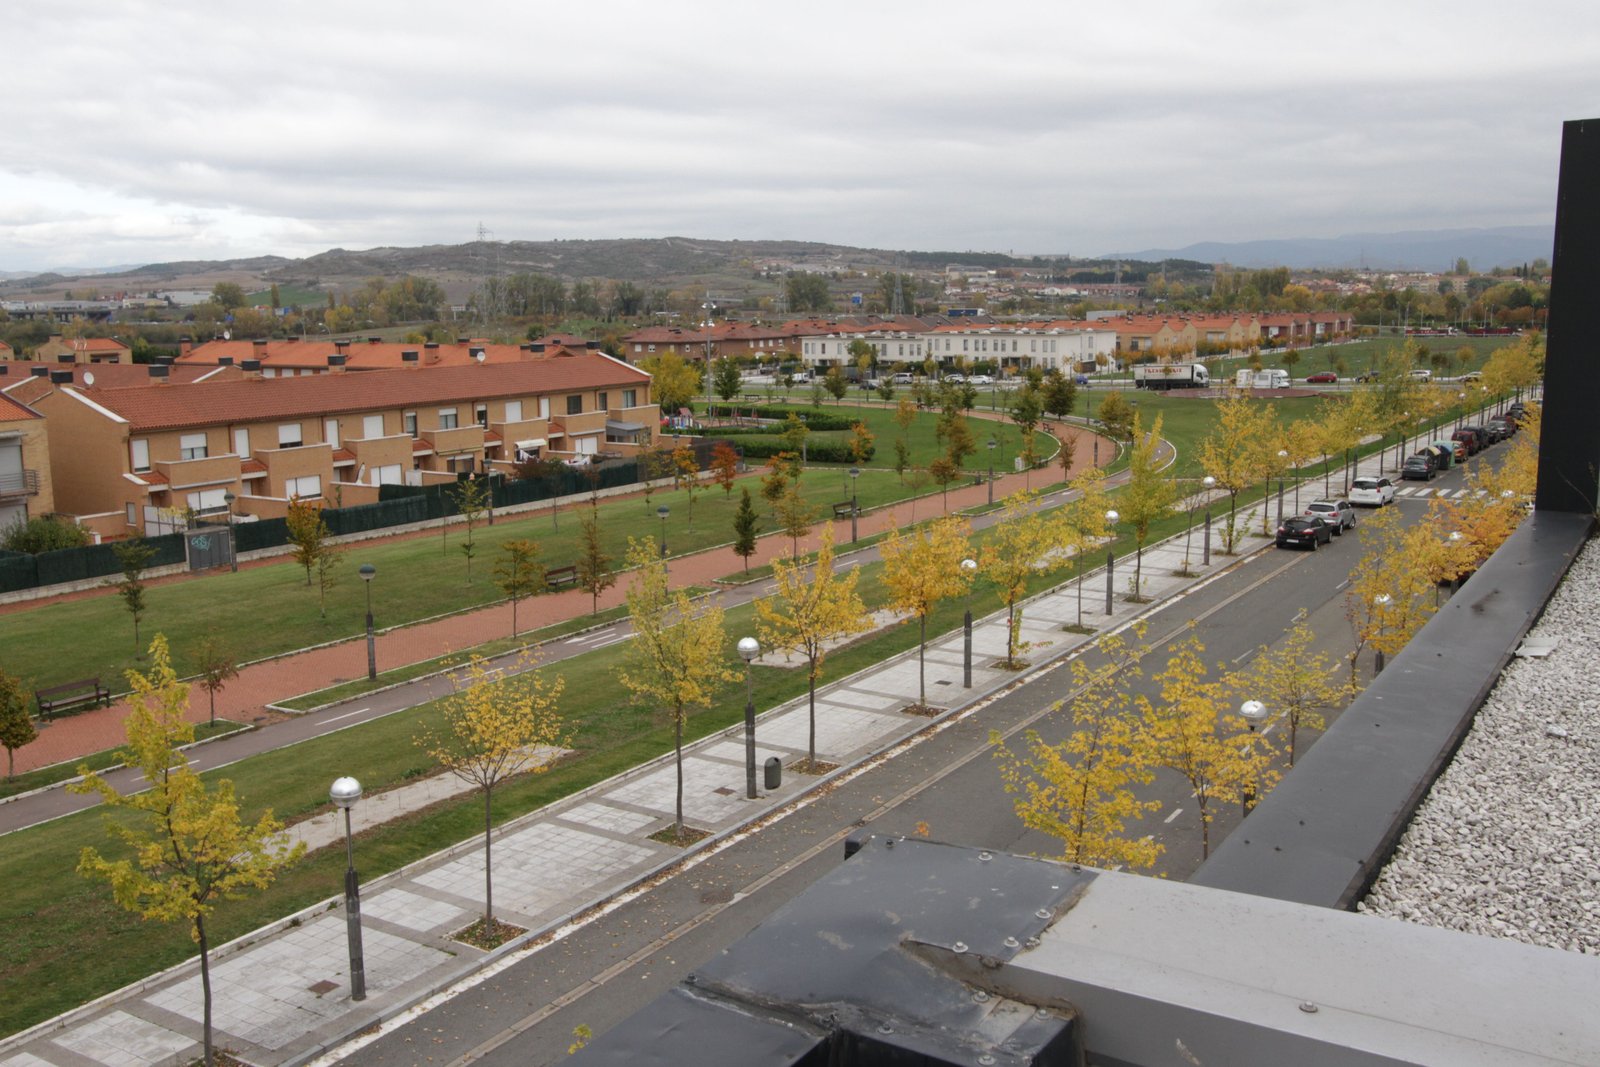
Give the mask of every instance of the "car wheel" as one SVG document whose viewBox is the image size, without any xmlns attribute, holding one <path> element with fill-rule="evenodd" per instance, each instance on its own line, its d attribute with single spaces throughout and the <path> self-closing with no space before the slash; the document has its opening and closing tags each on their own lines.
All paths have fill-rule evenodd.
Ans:
<svg viewBox="0 0 1600 1067">
<path fill-rule="evenodd" d="M 1314 552 L 1318 550 L 1319 544 L 1318 538 L 1314 535 L 1310 545 L 1310 550 Z"/>
</svg>

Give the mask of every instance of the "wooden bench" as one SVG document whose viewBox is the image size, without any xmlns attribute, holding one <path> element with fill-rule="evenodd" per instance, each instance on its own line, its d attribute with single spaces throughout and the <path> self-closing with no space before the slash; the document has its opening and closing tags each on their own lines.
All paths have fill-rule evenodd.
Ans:
<svg viewBox="0 0 1600 1067">
<path fill-rule="evenodd" d="M 856 507 L 854 501 L 847 501 L 840 503 L 836 503 L 832 505 L 833 515 L 835 519 L 850 518 Z"/>
<path fill-rule="evenodd" d="M 553 590 L 576 584 L 577 580 L 576 566 L 565 566 L 548 570 L 546 574 L 547 586 Z"/>
<path fill-rule="evenodd" d="M 103 704 L 109 708 L 111 700 L 109 689 L 101 685 L 99 677 L 93 677 L 35 690 L 35 698 L 41 716 L 52 720 L 57 712 L 82 706 Z"/>
</svg>

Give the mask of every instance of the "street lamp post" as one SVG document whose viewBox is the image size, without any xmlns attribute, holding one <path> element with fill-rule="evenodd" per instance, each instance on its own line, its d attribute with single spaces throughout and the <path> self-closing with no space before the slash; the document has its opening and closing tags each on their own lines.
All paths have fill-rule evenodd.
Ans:
<svg viewBox="0 0 1600 1067">
<path fill-rule="evenodd" d="M 335 780 L 330 789 L 330 800 L 344 811 L 347 847 L 347 869 L 345 875 L 345 891 L 347 918 L 347 933 L 350 968 L 351 1000 L 363 1001 L 366 995 L 360 914 L 359 885 L 353 857 L 353 837 L 351 810 L 362 794 L 362 787 L 356 778 L 345 776 Z"/>
<path fill-rule="evenodd" d="M 1105 615 L 1113 614 L 1114 570 L 1115 557 L 1112 551 L 1108 549 L 1106 569 L 1106 586 Z M 1105 512 L 1105 519 L 1108 527 L 1114 527 L 1121 517 L 1116 510 L 1112 509 Z"/>
<path fill-rule="evenodd" d="M 1458 409 L 1455 429 L 1459 431 L 1462 427 L 1465 414 L 1465 404 L 1467 395 L 1465 391 L 1458 392 Z"/>
<path fill-rule="evenodd" d="M 988 504 L 992 505 L 994 501 L 995 455 L 995 450 L 998 442 L 992 437 L 987 443 L 989 458 Z"/>
<path fill-rule="evenodd" d="M 1247 700 L 1241 704 L 1240 714 L 1245 719 L 1251 736 L 1246 758 L 1253 757 L 1254 738 L 1258 725 L 1267 718 L 1267 709 L 1262 702 L 1255 700 Z M 1253 780 L 1242 792 L 1242 814 L 1248 816 L 1255 802 L 1255 784 Z"/>
<path fill-rule="evenodd" d="M 1374 675 L 1381 674 L 1385 665 L 1385 655 L 1381 645 L 1383 633 L 1383 615 L 1392 600 L 1391 596 L 1385 592 L 1374 598 L 1375 613 L 1377 620 L 1376 644 L 1380 646 L 1375 648 L 1375 656 Z"/>
<path fill-rule="evenodd" d="M 858 467 L 852 467 L 849 471 L 851 483 L 851 541 L 853 545 L 858 539 L 858 516 L 859 510 L 858 506 L 857 481 L 862 471 Z"/>
<path fill-rule="evenodd" d="M 752 663 L 760 655 L 760 645 L 756 638 L 746 636 L 737 642 L 737 652 L 746 665 L 747 699 L 745 710 L 745 748 L 747 779 L 747 799 L 757 799 L 756 773 L 755 718 L 753 699 L 753 678 Z"/>
<path fill-rule="evenodd" d="M 377 677 L 375 654 L 374 620 L 372 610 L 371 595 L 372 581 L 377 573 L 374 565 L 368 563 L 361 565 L 358 572 L 366 592 L 366 604 L 365 627 L 369 681 L 376 681 Z"/>
<path fill-rule="evenodd" d="M 666 538 L 666 524 L 670 511 L 669 507 L 664 504 L 657 507 L 657 515 L 661 523 L 661 532 L 660 555 L 663 560 L 667 560 L 668 552 Z"/>
<path fill-rule="evenodd" d="M 1185 576 L 1191 573 L 1190 560 L 1190 549 L 1192 542 L 1192 530 L 1194 513 L 1199 500 L 1192 494 L 1189 502 L 1186 530 L 1184 569 Z M 1215 478 L 1206 475 L 1201 481 L 1201 486 L 1209 504 L 1209 491 L 1215 484 Z M 1208 519 L 1206 564 L 1209 565 L 1209 508 Z"/>
<path fill-rule="evenodd" d="M 230 569 L 233 573 L 237 573 L 236 541 L 234 527 L 234 503 L 236 499 L 235 495 L 230 491 L 225 491 L 223 499 L 228 510 L 228 521 Z"/>
<path fill-rule="evenodd" d="M 968 558 L 961 561 L 960 568 L 968 580 L 968 591 L 965 598 L 964 623 L 964 683 L 964 688 L 972 688 L 972 613 L 970 607 L 970 581 L 977 568 L 976 560 Z"/>
<path fill-rule="evenodd" d="M 717 305 L 709 299 L 709 293 L 708 298 L 701 306 L 706 315 L 704 323 L 705 333 L 705 376 L 707 388 L 707 416 L 709 419 L 712 409 L 712 374 L 711 369 L 713 344 L 712 333 L 714 325 L 714 315 Z"/>
</svg>

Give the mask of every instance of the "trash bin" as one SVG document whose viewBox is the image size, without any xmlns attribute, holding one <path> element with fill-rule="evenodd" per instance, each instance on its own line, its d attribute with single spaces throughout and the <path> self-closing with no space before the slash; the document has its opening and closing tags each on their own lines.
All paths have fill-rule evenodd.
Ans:
<svg viewBox="0 0 1600 1067">
<path fill-rule="evenodd" d="M 770 757 L 764 763 L 764 787 L 768 790 L 775 790 L 781 786 L 782 776 L 782 766 L 779 757 Z"/>
</svg>

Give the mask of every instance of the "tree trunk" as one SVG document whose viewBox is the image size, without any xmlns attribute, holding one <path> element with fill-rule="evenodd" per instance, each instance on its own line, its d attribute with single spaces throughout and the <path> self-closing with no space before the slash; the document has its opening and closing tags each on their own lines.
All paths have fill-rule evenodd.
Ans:
<svg viewBox="0 0 1600 1067">
<path fill-rule="evenodd" d="M 675 711 L 674 721 L 675 729 L 676 779 L 676 792 L 675 805 L 676 823 L 675 832 L 681 839 L 684 827 L 683 806 L 682 729 L 683 721 L 683 709 L 680 705 Z"/>
<path fill-rule="evenodd" d="M 808 679 L 809 720 L 808 729 L 808 756 L 812 765 L 816 764 L 815 731 L 815 692 L 816 670 L 815 661 L 813 658 Z"/>
<path fill-rule="evenodd" d="M 493 923 L 491 863 L 492 794 L 492 789 L 485 787 L 485 910 L 484 915 L 486 937 L 492 933 Z"/>
<path fill-rule="evenodd" d="M 212 1067 L 214 1057 L 213 1046 L 212 1011 L 212 992 L 209 971 L 208 938 L 205 929 L 203 915 L 196 915 L 194 922 L 195 935 L 200 951 L 201 973 L 203 1000 L 203 1039 L 204 1061 L 206 1067 Z"/>
<path fill-rule="evenodd" d="M 519 631 L 518 618 L 517 599 L 514 595 L 511 599 L 513 611 L 513 639 L 517 636 Z"/>
<path fill-rule="evenodd" d="M 210 725 L 214 726 L 215 722 L 215 690 L 208 687 Z"/>
<path fill-rule="evenodd" d="M 919 703 L 922 707 L 926 708 L 925 675 L 926 616 L 924 613 L 920 618 L 919 657 Z"/>
</svg>

